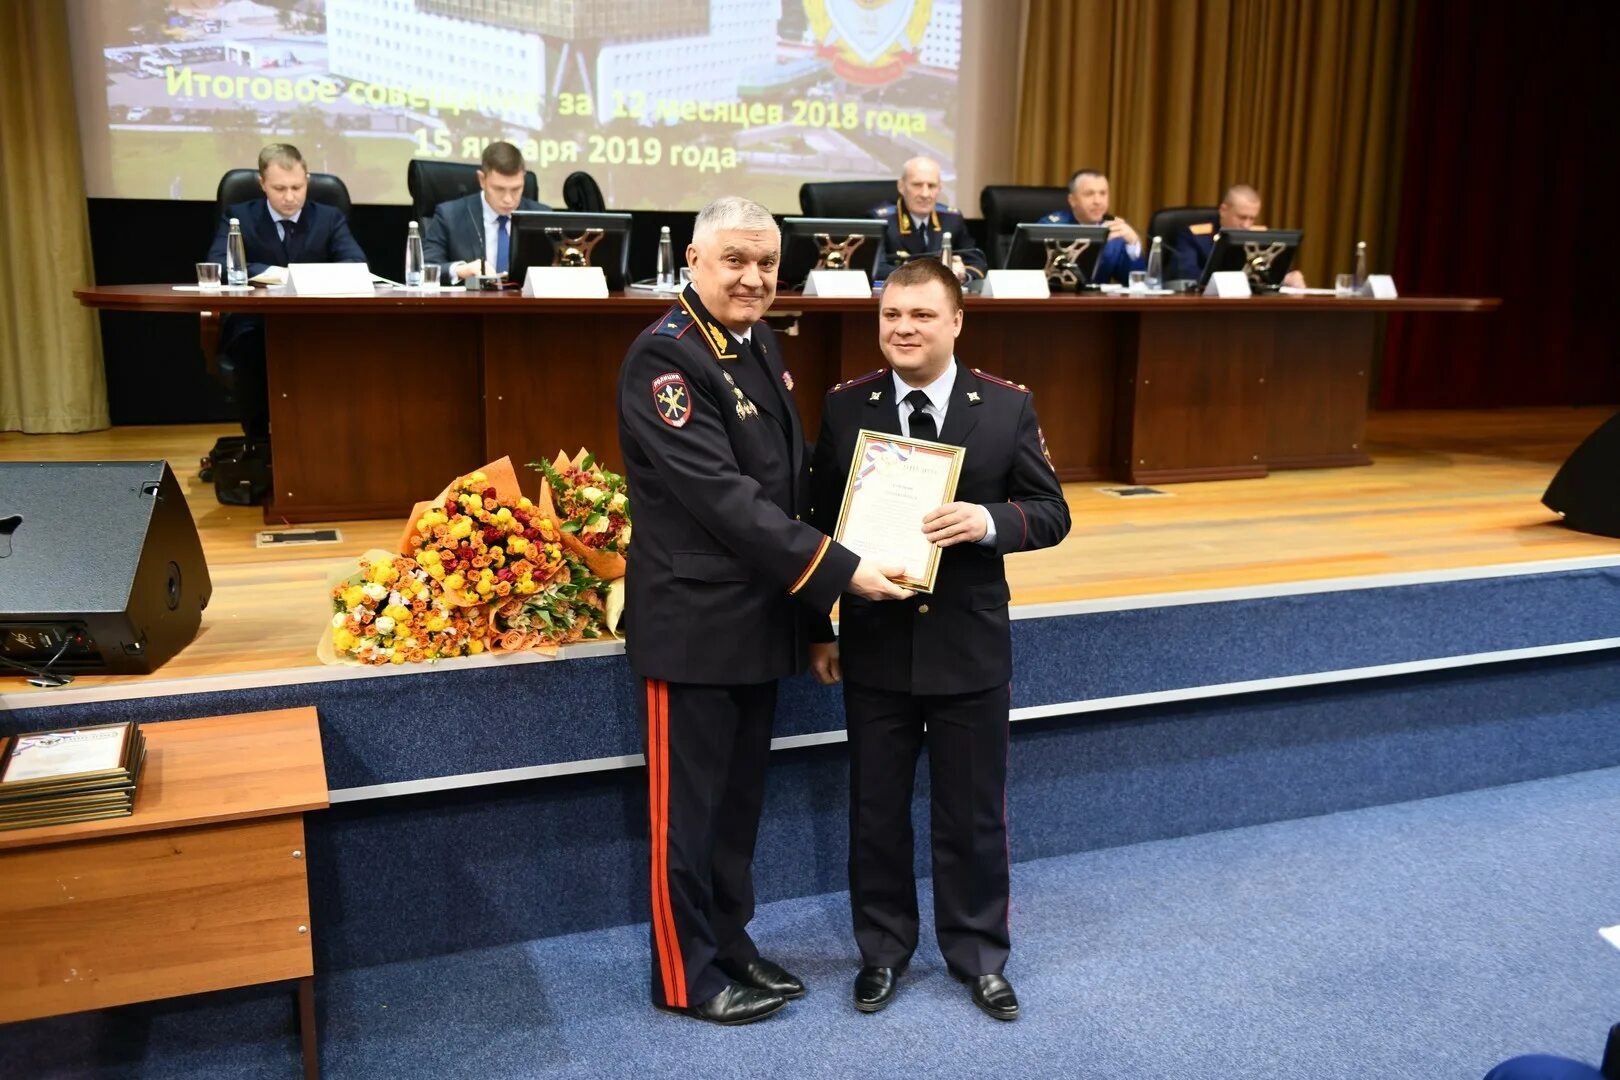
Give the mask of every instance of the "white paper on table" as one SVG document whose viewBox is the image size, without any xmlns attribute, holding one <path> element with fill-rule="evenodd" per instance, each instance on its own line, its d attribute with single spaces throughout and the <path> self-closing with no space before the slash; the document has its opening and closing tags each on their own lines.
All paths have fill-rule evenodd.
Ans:
<svg viewBox="0 0 1620 1080">
<path fill-rule="evenodd" d="M 1278 292 L 1285 295 L 1310 296 L 1333 296 L 1338 295 L 1334 288 L 1302 287 L 1284 285 L 1279 287 Z"/>
<path fill-rule="evenodd" d="M 270 266 L 248 280 L 252 283 L 273 286 L 285 285 L 288 274 L 286 267 L 276 266 Z"/>
</svg>

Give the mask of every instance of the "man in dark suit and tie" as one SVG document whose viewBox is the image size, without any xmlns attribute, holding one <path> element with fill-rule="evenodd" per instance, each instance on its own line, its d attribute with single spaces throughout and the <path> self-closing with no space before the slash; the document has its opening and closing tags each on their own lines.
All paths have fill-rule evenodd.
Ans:
<svg viewBox="0 0 1620 1080">
<path fill-rule="evenodd" d="M 509 142 L 496 141 L 485 148 L 477 175 L 481 191 L 439 204 L 424 229 L 424 261 L 440 265 L 443 282 L 456 285 L 479 274 L 482 259 L 488 273 L 504 273 L 509 270 L 510 242 L 510 216 L 516 210 L 543 211 L 551 208 L 523 196 L 526 168 L 521 152 Z"/>
<path fill-rule="evenodd" d="M 261 150 L 258 160 L 259 181 L 265 197 L 231 205 L 222 216 L 206 261 L 224 264 L 230 218 L 239 220 L 250 277 L 256 277 L 270 268 L 310 262 L 367 262 L 365 254 L 353 238 L 344 215 L 334 207 L 307 201 L 309 172 L 298 149 L 290 144 L 269 144 Z M 261 443 L 269 438 L 269 419 L 263 324 L 257 316 L 226 315 L 221 324 L 219 367 L 222 379 L 235 402 L 245 433 L 252 443 Z"/>
<path fill-rule="evenodd" d="M 1011 658 L 1005 555 L 1057 545 L 1070 529 L 1070 513 L 1049 460 L 1028 389 L 963 365 L 952 355 L 963 319 L 960 282 L 935 259 L 912 259 L 889 276 L 880 301 L 879 339 L 888 367 L 834 387 L 827 395 L 813 469 L 815 526 L 833 531 L 860 429 L 965 447 L 955 500 L 925 514 L 922 534 L 942 550 L 933 592 L 895 603 L 873 604 L 849 593 L 841 598 L 840 642 L 832 643 L 830 623 L 822 623 L 821 643 L 811 646 L 811 668 L 822 683 L 843 682 L 851 767 L 849 876 L 854 929 L 863 964 L 853 988 L 856 1009 L 873 1013 L 887 1006 L 918 942 L 919 917 L 913 868 L 911 805 L 916 762 L 924 745 L 929 749 L 935 932 L 949 971 L 971 985 L 973 1002 L 995 1019 L 1016 1020 L 1019 1002 L 1003 971 L 1009 955 L 1009 863 L 1005 809 Z"/>
</svg>

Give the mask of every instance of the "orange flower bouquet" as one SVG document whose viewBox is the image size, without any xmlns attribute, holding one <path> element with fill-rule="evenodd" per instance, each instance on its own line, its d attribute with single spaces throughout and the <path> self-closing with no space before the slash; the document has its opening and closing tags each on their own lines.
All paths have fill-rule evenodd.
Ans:
<svg viewBox="0 0 1620 1080">
<path fill-rule="evenodd" d="M 504 650 L 531 649 L 554 654 L 561 645 L 607 637 L 604 583 L 594 577 L 583 561 L 570 554 L 565 556 L 561 571 L 537 592 L 524 598 L 512 597 L 494 607 L 494 640 L 496 647 Z"/>
<path fill-rule="evenodd" d="M 622 578 L 629 535 L 628 504 L 621 477 L 599 469 L 583 451 L 575 462 L 559 456 L 556 491 L 543 484 L 541 506 L 522 496 L 511 461 L 506 457 L 456 479 L 434 499 L 416 504 L 394 552 L 372 550 L 328 578 L 332 614 L 317 652 L 326 663 L 399 664 L 481 653 L 530 649 L 553 653 L 564 644 L 612 636 L 622 607 L 622 582 L 604 579 L 602 569 Z"/>
<path fill-rule="evenodd" d="M 563 547 L 557 526 L 516 490 L 516 478 L 508 459 L 504 459 L 455 480 L 434 503 L 420 504 L 402 539 L 402 547 L 441 588 L 451 603 L 465 607 L 532 595 L 561 571 Z"/>
<path fill-rule="evenodd" d="M 553 463 L 530 463 L 542 476 L 539 504 L 542 513 L 558 521 L 566 548 L 588 566 L 594 576 L 606 582 L 622 578 L 631 535 L 631 518 L 628 491 L 623 477 L 600 466 L 583 448 L 572 460 L 560 451 Z"/>
</svg>

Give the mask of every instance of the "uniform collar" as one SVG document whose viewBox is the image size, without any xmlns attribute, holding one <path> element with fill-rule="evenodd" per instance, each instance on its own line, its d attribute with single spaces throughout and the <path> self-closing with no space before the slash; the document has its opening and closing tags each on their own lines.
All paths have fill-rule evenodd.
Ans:
<svg viewBox="0 0 1620 1080">
<path fill-rule="evenodd" d="M 697 325 L 703 339 L 718 360 L 735 360 L 738 354 L 735 350 L 735 337 L 705 309 L 693 285 L 688 284 L 679 295 L 680 305 Z"/>
<path fill-rule="evenodd" d="M 902 197 L 897 200 L 896 207 L 896 213 L 897 221 L 901 235 L 909 235 L 913 230 L 913 217 Z M 937 201 L 929 216 L 929 228 L 937 231 L 941 228 Z"/>
</svg>

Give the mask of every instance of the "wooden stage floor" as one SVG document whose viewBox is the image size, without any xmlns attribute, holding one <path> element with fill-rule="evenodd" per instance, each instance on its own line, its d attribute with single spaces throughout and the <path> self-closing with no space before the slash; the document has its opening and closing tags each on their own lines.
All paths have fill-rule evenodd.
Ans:
<svg viewBox="0 0 1620 1080">
<path fill-rule="evenodd" d="M 1373 414 L 1367 427 L 1372 466 L 1275 473 L 1264 479 L 1164 485 L 1169 497 L 1119 499 L 1099 493 L 1097 484 L 1066 485 L 1075 528 L 1057 549 L 1013 557 L 1008 564 L 1014 604 L 1109 599 L 1196 590 L 1253 587 L 1397 573 L 1431 572 L 1559 559 L 1620 556 L 1620 541 L 1568 531 L 1538 499 L 1567 453 L 1613 411 L 1591 408 Z M 176 468 L 198 524 L 215 588 L 198 640 L 148 680 L 243 674 L 315 665 L 315 646 L 329 613 L 324 584 L 329 568 L 398 538 L 401 522 L 342 522 L 343 544 L 264 552 L 254 546 L 254 535 L 265 527 L 258 508 L 222 507 L 195 477 L 195 462 L 227 429 L 221 425 L 115 429 L 73 436 L 0 435 L 0 460 L 134 460 L 167 457 Z M 0 695 L 28 691 L 22 678 L 0 674 Z M 86 676 L 75 687 L 136 680 Z"/>
</svg>

